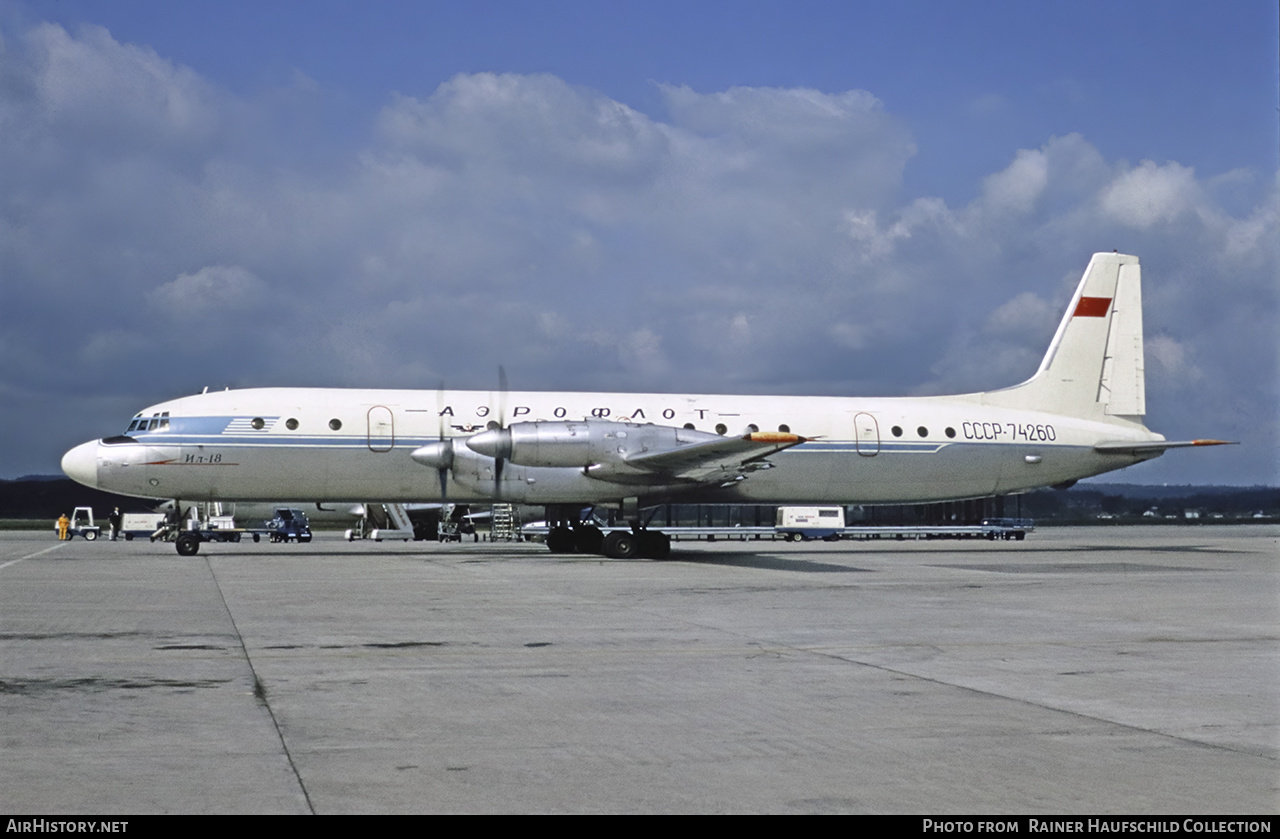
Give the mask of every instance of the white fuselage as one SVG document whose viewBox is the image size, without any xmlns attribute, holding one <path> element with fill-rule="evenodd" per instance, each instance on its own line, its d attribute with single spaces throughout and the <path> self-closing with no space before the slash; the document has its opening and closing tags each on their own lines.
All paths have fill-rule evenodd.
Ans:
<svg viewBox="0 0 1280 839">
<path fill-rule="evenodd" d="M 629 496 L 653 503 L 668 499 L 729 503 L 911 503 L 1002 495 L 1066 482 L 1127 466 L 1159 453 L 1101 453 L 1093 449 L 1100 441 L 1161 439 L 1137 422 L 1073 417 L 984 405 L 985 394 L 901 398 L 779 397 L 711 395 L 431 391 L 271 388 L 214 392 L 180 398 L 152 406 L 139 414 L 127 435 L 86 443 L 68 453 L 63 468 L 82 483 L 129 495 L 200 500 L 434 501 L 442 495 L 437 471 L 409 458 L 414 449 L 447 437 L 462 441 L 502 418 L 504 424 L 588 420 L 635 423 L 640 435 L 648 424 L 732 435 L 756 431 L 791 431 L 808 441 L 768 456 L 771 466 L 719 485 L 621 484 L 589 476 L 580 468 L 505 465 L 495 483 L 493 459 L 473 456 L 453 464 L 446 489 L 450 502 L 501 500 L 528 504 L 615 503 Z"/>
</svg>

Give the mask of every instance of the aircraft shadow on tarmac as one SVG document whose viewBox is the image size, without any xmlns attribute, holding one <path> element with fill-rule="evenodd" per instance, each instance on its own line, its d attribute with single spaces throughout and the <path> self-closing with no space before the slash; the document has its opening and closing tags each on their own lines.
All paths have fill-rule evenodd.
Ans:
<svg viewBox="0 0 1280 839">
<path fill-rule="evenodd" d="M 765 570 L 775 570 L 806 573 L 869 573 L 873 569 L 868 569 L 817 561 L 804 557 L 788 558 L 776 554 L 736 553 L 679 554 L 674 549 L 671 557 L 663 562 L 684 562 L 702 565 L 717 565 Z"/>
<path fill-rule="evenodd" d="M 990 558 L 995 562 L 970 562 L 938 566 L 991 572 L 1030 573 L 1197 571 L 1206 569 L 1122 562 L 1044 563 L 1035 559 L 1055 554 L 1085 554 L 1135 552 L 1165 554 L 1247 554 L 1251 552 L 1198 544 L 1161 545 L 1157 546 L 1101 541 L 1093 544 L 1057 545 L 989 545 L 987 551 L 958 550 L 955 543 L 924 547 L 917 542 L 877 544 L 873 547 L 859 542 L 854 550 L 879 556 L 899 554 L 925 559 L 967 559 Z M 438 545 L 434 543 L 416 543 L 417 549 L 405 550 L 410 545 L 388 547 L 328 542 L 322 547 L 310 545 L 265 546 L 209 545 L 199 556 L 210 559 L 242 559 L 250 561 L 281 558 L 386 557 L 410 558 L 430 561 L 437 558 L 466 562 L 522 561 L 552 559 L 557 562 L 655 562 L 649 559 L 619 560 L 593 555 L 544 553 L 534 543 L 511 545 L 512 552 L 495 552 L 496 545 L 489 543 L 474 545 Z M 674 545 L 671 556 L 662 562 L 689 563 L 801 573 L 869 573 L 875 570 L 820 560 L 825 553 L 851 559 L 850 543 L 810 546 L 805 552 L 789 556 L 781 555 L 785 549 L 721 552 L 686 550 Z"/>
<path fill-rule="evenodd" d="M 1099 563 L 1053 563 L 1013 564 L 998 565 L 990 564 L 934 565 L 930 567 L 981 571 L 1016 574 L 1089 573 L 1093 574 L 1116 573 L 1196 572 L 1209 572 L 1217 569 L 1133 563 L 1113 562 L 1101 562 Z"/>
<path fill-rule="evenodd" d="M 595 555 L 531 553 L 499 554 L 492 547 L 474 548 L 447 546 L 440 550 L 411 551 L 361 548 L 364 546 L 336 546 L 332 544 L 323 549 L 309 548 L 295 551 L 291 545 L 284 550 L 267 552 L 259 549 L 233 547 L 229 545 L 211 545 L 196 558 L 253 560 L 285 558 L 332 558 L 339 555 L 367 557 L 393 557 L 429 560 L 440 558 L 466 562 L 525 561 L 532 559 L 553 559 L 559 563 L 604 562 L 612 563 L 624 562 L 653 563 L 651 559 L 617 560 Z M 806 556 L 784 557 L 775 554 L 743 552 L 721 553 L 682 552 L 676 547 L 668 559 L 657 561 L 665 563 L 683 562 L 806 573 L 868 573 L 869 569 L 818 561 Z"/>
</svg>

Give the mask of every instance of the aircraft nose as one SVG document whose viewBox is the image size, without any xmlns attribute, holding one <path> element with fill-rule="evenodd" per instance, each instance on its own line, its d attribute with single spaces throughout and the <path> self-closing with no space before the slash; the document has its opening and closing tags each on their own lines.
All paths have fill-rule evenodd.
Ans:
<svg viewBox="0 0 1280 839">
<path fill-rule="evenodd" d="M 92 488 L 98 488 L 98 463 L 97 452 L 98 444 L 96 440 L 81 444 L 68 451 L 62 458 L 61 467 L 64 473 L 77 482 Z"/>
</svg>

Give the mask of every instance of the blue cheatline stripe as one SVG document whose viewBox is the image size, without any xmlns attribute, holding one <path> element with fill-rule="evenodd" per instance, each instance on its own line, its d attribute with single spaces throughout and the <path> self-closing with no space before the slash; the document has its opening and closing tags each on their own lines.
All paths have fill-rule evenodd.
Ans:
<svg viewBox="0 0 1280 839">
<path fill-rule="evenodd" d="M 268 416 L 254 415 L 241 417 L 214 416 L 206 417 L 169 417 L 169 428 L 162 432 L 158 430 L 154 432 L 135 431 L 133 436 L 137 437 L 151 433 L 155 433 L 163 437 L 177 434 L 188 435 L 214 435 L 226 432 L 259 435 L 268 433 L 281 418 L 277 416 Z M 254 429 L 251 424 L 254 419 L 262 419 L 264 423 L 263 429 Z"/>
<path fill-rule="evenodd" d="M 262 434 L 270 432 L 280 417 L 256 417 L 242 418 L 238 417 L 230 420 L 226 425 L 223 432 L 232 434 L 239 433 Z M 263 428 L 255 428 L 252 424 L 255 419 L 263 420 Z M 184 427 L 183 431 L 188 431 Z"/>
<path fill-rule="evenodd" d="M 242 435 L 220 434 L 180 434 L 158 432 L 132 436 L 142 445 L 171 447 L 188 446 L 275 448 L 280 447 L 319 448 L 365 448 L 371 440 L 375 444 L 388 443 L 392 438 L 388 435 L 369 437 L 364 434 L 348 435 L 305 436 L 277 434 L 265 439 L 260 432 Z M 435 442 L 438 438 L 434 436 L 418 438 L 396 435 L 395 440 L 396 448 L 419 447 L 429 442 Z"/>
<path fill-rule="evenodd" d="M 287 448 L 312 449 L 323 448 L 344 449 L 348 448 L 367 449 L 370 441 L 363 437 L 332 440 L 304 439 L 273 439 L 267 442 L 259 438 L 229 439 L 223 438 L 185 438 L 158 440 L 154 438 L 144 441 L 148 445 L 159 447 L 207 446 L 213 448 L 255 448 L 264 449 Z M 417 448 L 434 439 L 412 440 L 397 438 L 395 442 L 395 449 Z M 373 438 L 374 445 L 388 443 L 390 438 Z"/>
<path fill-rule="evenodd" d="M 935 453 L 954 443 L 949 442 L 903 442 L 881 441 L 879 443 L 867 442 L 861 444 L 864 451 L 871 451 L 903 453 Z M 809 442 L 788 450 L 793 452 L 819 454 L 849 452 L 857 453 L 859 444 L 853 441 L 828 441 L 820 443 Z"/>
</svg>

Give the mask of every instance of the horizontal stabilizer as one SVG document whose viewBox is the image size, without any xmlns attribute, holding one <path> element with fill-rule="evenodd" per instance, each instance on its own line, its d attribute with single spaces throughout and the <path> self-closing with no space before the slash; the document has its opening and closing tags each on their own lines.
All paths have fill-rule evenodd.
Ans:
<svg viewBox="0 0 1280 839">
<path fill-rule="evenodd" d="M 1226 441 L 1210 439 L 1201 439 L 1188 441 L 1143 441 L 1139 442 L 1127 441 L 1101 442 L 1095 445 L 1094 450 L 1103 453 L 1126 454 L 1136 454 L 1154 452 L 1162 452 L 1167 449 L 1174 448 L 1226 445 L 1239 444 L 1234 441 Z"/>
</svg>

